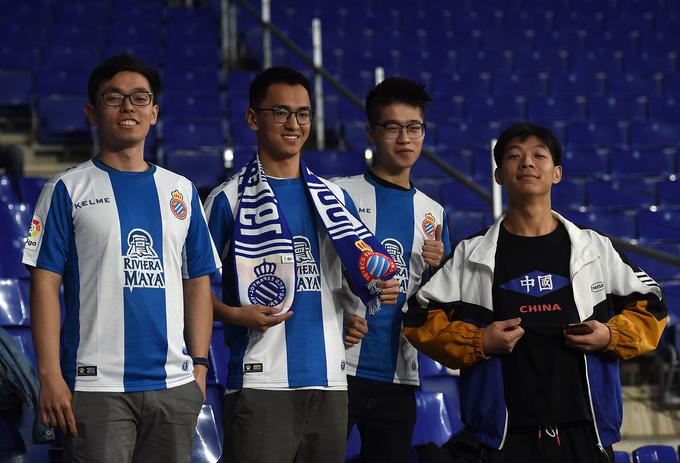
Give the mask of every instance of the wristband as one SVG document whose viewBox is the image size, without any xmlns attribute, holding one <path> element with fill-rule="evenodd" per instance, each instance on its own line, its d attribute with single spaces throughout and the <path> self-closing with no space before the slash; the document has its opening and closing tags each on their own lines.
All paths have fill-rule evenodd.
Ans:
<svg viewBox="0 0 680 463">
<path fill-rule="evenodd" d="M 209 363 L 208 358 L 204 357 L 193 357 L 192 360 L 193 360 L 193 364 L 194 366 L 199 365 L 205 366 L 208 370 L 209 368 Z"/>
</svg>

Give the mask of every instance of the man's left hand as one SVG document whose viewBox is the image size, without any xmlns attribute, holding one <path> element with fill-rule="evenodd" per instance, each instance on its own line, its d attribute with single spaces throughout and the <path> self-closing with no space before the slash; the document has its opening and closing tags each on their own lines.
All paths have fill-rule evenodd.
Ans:
<svg viewBox="0 0 680 463">
<path fill-rule="evenodd" d="M 434 269 L 438 269 L 443 263 L 445 257 L 444 250 L 444 244 L 442 240 L 442 225 L 437 225 L 435 232 L 435 240 L 425 240 L 422 249 L 422 255 L 428 265 Z"/>
<path fill-rule="evenodd" d="M 379 297 L 381 304 L 396 304 L 399 295 L 400 289 L 398 280 L 395 278 L 391 279 L 386 281 L 380 281 L 377 283 L 377 287 L 382 289 L 381 290 Z"/>
<path fill-rule="evenodd" d="M 567 344 L 572 347 L 583 352 L 592 352 L 604 350 L 609 343 L 611 336 L 610 331 L 606 324 L 593 320 L 582 322 L 593 328 L 593 333 L 578 335 L 565 333 L 564 337 Z"/>
<path fill-rule="evenodd" d="M 194 377 L 196 382 L 200 388 L 203 394 L 203 399 L 205 402 L 206 396 L 206 377 L 208 369 L 203 365 L 194 365 Z"/>
</svg>

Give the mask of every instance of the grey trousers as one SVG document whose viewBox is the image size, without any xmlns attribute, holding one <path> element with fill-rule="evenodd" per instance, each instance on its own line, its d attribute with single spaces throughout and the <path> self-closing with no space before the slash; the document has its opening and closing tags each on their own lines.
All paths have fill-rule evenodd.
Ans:
<svg viewBox="0 0 680 463">
<path fill-rule="evenodd" d="M 224 423 L 224 462 L 253 463 L 344 463 L 347 431 L 347 391 L 301 390 L 273 391 L 269 390 L 244 389 L 225 396 Z"/>
<path fill-rule="evenodd" d="M 197 421 L 203 402 L 202 392 L 197 384 L 193 382 L 166 390 L 135 392 L 74 392 L 72 402 L 79 438 L 66 437 L 64 443 L 64 461 L 69 462 L 125 463 L 134 462 L 184 463 L 190 460 Z"/>
</svg>

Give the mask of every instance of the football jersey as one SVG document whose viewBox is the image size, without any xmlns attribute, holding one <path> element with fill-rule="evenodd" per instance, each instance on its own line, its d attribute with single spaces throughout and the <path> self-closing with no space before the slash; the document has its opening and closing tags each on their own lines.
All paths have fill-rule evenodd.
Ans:
<svg viewBox="0 0 680 463">
<path fill-rule="evenodd" d="M 193 367 L 184 342 L 183 278 L 194 278 L 213 273 L 221 264 L 211 240 L 197 191 L 188 179 L 153 165 L 145 172 L 121 172 L 95 159 L 58 174 L 45 185 L 37 204 L 25 247 L 23 264 L 62 274 L 66 311 L 61 336 L 61 368 L 69 388 L 79 391 L 98 391 L 121 392 L 166 389 L 193 381 Z"/>
<path fill-rule="evenodd" d="M 340 260 L 316 215 L 313 204 L 308 197 L 301 177 L 292 179 L 266 178 L 276 197 L 293 239 L 296 268 L 296 286 L 291 318 L 270 328 L 263 335 L 249 336 L 247 328 L 224 324 L 225 340 L 230 349 L 227 385 L 228 389 L 254 388 L 259 389 L 315 388 L 346 390 L 345 353 L 342 336 L 343 311 L 336 299 L 342 295 L 342 276 Z M 210 230 L 225 267 L 222 277 L 222 298 L 226 305 L 238 307 L 249 304 L 249 301 L 239 301 L 236 286 L 231 240 L 238 201 L 238 175 L 216 188 L 209 196 L 205 206 Z M 325 183 L 355 216 L 356 210 L 340 188 L 326 181 Z"/>
<path fill-rule="evenodd" d="M 398 266 L 397 279 L 401 288 L 396 305 L 383 305 L 375 315 L 368 314 L 365 307 L 355 297 L 353 303 L 345 309 L 367 319 L 368 332 L 360 342 L 346 351 L 347 373 L 354 376 L 380 381 L 411 385 L 419 385 L 417 352 L 402 333 L 402 308 L 408 297 L 415 293 L 428 266 L 422 256 L 422 248 L 425 240 L 435 239 L 436 226 L 442 225 L 442 237 L 446 256 L 451 252 L 446 214 L 442 206 L 415 188 L 405 189 L 380 179 L 369 172 L 364 175 L 335 179 L 336 183 L 348 192 L 358 210 L 361 219 L 368 228 L 382 243 Z"/>
</svg>

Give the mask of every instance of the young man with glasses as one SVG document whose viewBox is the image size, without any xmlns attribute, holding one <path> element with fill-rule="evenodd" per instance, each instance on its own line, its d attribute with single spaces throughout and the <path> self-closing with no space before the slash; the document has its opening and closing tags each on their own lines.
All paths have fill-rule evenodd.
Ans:
<svg viewBox="0 0 680 463">
<path fill-rule="evenodd" d="M 349 431 L 356 424 L 361 436 L 361 461 L 410 462 L 410 445 L 416 417 L 415 390 L 419 383 L 417 353 L 402 334 L 402 308 L 407 298 L 417 290 L 424 275 L 439 268 L 450 248 L 447 218 L 442 206 L 414 187 L 410 181 L 410 171 L 420 156 L 425 134 L 424 113 L 430 98 L 422 85 L 404 78 L 392 77 L 386 79 L 371 90 L 366 97 L 367 132 L 376 149 L 374 166 L 363 175 L 339 179 L 335 182 L 347 191 L 358 208 L 362 220 L 388 250 L 398 266 L 399 295 L 395 304 L 385 305 L 377 312 L 371 313 L 356 300 L 346 306 L 345 329 L 349 400 Z"/>
<path fill-rule="evenodd" d="M 301 160 L 301 149 L 309 135 L 313 116 L 309 83 L 303 75 L 290 68 L 274 67 L 261 72 L 250 85 L 247 124 L 257 133 L 258 154 L 237 174 L 212 192 L 206 202 L 209 226 L 226 268 L 234 270 L 223 273 L 222 302 L 214 300 L 215 317 L 229 322 L 229 312 L 253 303 L 276 308 L 278 323 L 264 329 L 249 329 L 225 322 L 225 339 L 231 351 L 224 414 L 224 461 L 275 463 L 343 462 L 346 441 L 347 401 L 344 347 L 342 339 L 343 310 L 337 300 L 342 288 L 342 262 L 348 274 L 368 270 L 358 262 L 362 256 L 370 256 L 374 264 L 387 263 L 387 256 L 381 254 L 370 233 L 361 231 L 361 239 L 351 238 L 356 228 L 366 228 L 351 214 L 356 212 L 352 202 L 338 186 L 312 175 Z M 379 298 L 384 304 L 396 300 L 396 281 L 382 281 L 378 279 L 370 282 L 382 288 Z M 355 245 L 362 246 L 363 254 L 351 254 Z M 347 249 L 342 244 L 347 237 L 351 240 Z"/>
<path fill-rule="evenodd" d="M 520 122 L 502 132 L 494 149 L 496 182 L 504 187 L 508 200 L 508 211 L 488 229 L 458 243 L 450 260 L 411 298 L 404 328 L 407 337 L 421 351 L 452 368 L 461 368 L 461 410 L 464 423 L 481 446 L 480 463 L 522 462 L 591 463 L 614 461 L 611 445 L 621 439 L 622 400 L 618 360 L 632 358 L 655 349 L 669 317 L 658 284 L 614 247 L 610 239 L 593 230 L 577 226 L 551 210 L 551 189 L 562 179 L 561 144 L 547 128 Z"/>
<path fill-rule="evenodd" d="M 159 72 L 134 58 L 123 54 L 108 59 L 91 72 L 88 85 L 89 101 L 84 110 L 89 123 L 97 130 L 99 151 L 93 159 L 59 174 L 46 183 L 37 205 L 25 247 L 23 262 L 31 268 L 31 319 L 41 385 L 39 414 L 44 423 L 58 426 L 64 434 L 65 461 L 135 462 L 139 461 L 187 462 L 191 456 L 197 418 L 204 401 L 208 351 L 212 326 L 212 308 L 209 276 L 222 265 L 213 245 L 196 188 L 185 178 L 144 161 L 144 140 L 157 119 L 159 108 L 155 102 L 161 87 Z M 63 282 L 66 310 L 60 340 L 59 288 Z"/>
</svg>

